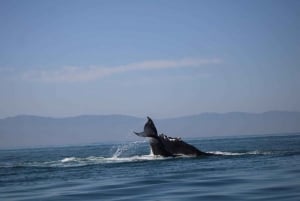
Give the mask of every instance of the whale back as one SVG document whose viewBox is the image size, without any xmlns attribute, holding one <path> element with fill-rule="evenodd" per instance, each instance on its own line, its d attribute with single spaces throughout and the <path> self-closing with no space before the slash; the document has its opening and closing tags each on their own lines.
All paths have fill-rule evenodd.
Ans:
<svg viewBox="0 0 300 201">
<path fill-rule="evenodd" d="M 197 156 L 206 155 L 206 153 L 199 150 L 195 147 L 185 142 L 179 138 L 177 138 L 169 137 L 163 134 L 160 134 L 159 137 L 164 146 L 167 151 L 175 155 L 193 155 Z"/>
<path fill-rule="evenodd" d="M 166 157 L 174 156 L 174 154 L 168 150 L 166 148 L 164 144 L 159 137 L 153 138 L 152 136 L 149 141 L 150 143 L 151 150 L 154 155 L 160 155 Z"/>
</svg>

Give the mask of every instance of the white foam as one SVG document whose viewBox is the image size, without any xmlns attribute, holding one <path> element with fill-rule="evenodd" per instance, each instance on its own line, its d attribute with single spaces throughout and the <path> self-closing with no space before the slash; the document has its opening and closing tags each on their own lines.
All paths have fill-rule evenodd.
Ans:
<svg viewBox="0 0 300 201">
<path fill-rule="evenodd" d="M 76 167 L 90 165 L 104 164 L 117 163 L 134 162 L 143 161 L 160 160 L 164 160 L 169 159 L 161 156 L 149 155 L 134 155 L 136 156 L 124 157 L 118 157 L 114 156 L 112 157 L 108 157 L 92 156 L 80 158 L 81 157 L 67 157 L 60 160 L 55 161 L 39 162 L 29 163 L 23 164 L 24 166 L 39 167 Z"/>
<path fill-rule="evenodd" d="M 271 152 L 266 152 L 255 150 L 256 151 L 242 152 L 230 152 L 216 151 L 207 152 L 209 153 L 217 155 L 233 156 L 246 155 L 264 155 L 271 154 Z"/>
<path fill-rule="evenodd" d="M 74 157 L 68 157 L 61 160 L 62 164 L 63 163 L 75 161 L 77 159 Z"/>
<path fill-rule="evenodd" d="M 239 153 L 229 152 L 217 151 L 213 151 L 211 152 L 207 152 L 209 153 L 217 155 L 228 155 L 232 156 L 237 155 L 243 155 L 246 153 Z"/>
<path fill-rule="evenodd" d="M 268 151 L 262 151 L 257 150 L 253 151 L 247 152 L 247 154 L 254 155 L 268 155 L 273 153 Z"/>
<path fill-rule="evenodd" d="M 152 155 L 151 154 L 149 155 L 145 155 L 126 157 L 118 157 L 104 158 L 103 162 L 110 163 L 114 163 L 131 162 L 142 161 L 159 160 L 166 159 L 165 157 Z"/>
</svg>

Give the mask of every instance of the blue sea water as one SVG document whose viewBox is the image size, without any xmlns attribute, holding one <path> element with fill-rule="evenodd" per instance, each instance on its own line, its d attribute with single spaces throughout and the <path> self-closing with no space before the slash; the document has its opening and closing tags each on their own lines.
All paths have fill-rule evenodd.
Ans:
<svg viewBox="0 0 300 201">
<path fill-rule="evenodd" d="M 5 150 L 0 150 L 0 200 L 173 200 L 254 200 L 295 200 L 300 201 L 300 134 L 292 135 L 244 137 L 213 138 L 186 140 L 203 151 L 214 152 L 217 156 L 201 157 L 183 157 L 169 158 L 157 157 L 150 154 L 148 141 L 129 142 L 122 144 L 103 144 L 95 145 Z"/>
</svg>

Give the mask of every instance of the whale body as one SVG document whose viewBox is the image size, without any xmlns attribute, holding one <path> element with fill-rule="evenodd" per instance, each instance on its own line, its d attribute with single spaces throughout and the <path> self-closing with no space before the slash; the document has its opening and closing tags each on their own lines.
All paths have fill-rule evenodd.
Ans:
<svg viewBox="0 0 300 201">
<path fill-rule="evenodd" d="M 179 138 L 168 137 L 167 135 L 162 134 L 158 135 L 157 130 L 151 118 L 147 117 L 148 121 L 146 123 L 144 127 L 144 131 L 142 132 L 134 132 L 137 136 L 150 138 L 149 139 L 149 140 L 152 152 L 154 155 L 158 155 L 166 157 L 182 155 L 203 156 L 213 155 L 212 154 L 200 151 L 200 150 L 193 146 L 185 142 Z"/>
</svg>

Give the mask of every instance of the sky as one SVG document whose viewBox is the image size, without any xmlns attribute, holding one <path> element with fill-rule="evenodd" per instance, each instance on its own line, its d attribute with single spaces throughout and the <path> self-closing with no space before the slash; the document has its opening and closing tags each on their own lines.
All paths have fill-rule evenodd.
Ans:
<svg viewBox="0 0 300 201">
<path fill-rule="evenodd" d="M 170 0 L 154 1 L 139 0 L 118 1 L 64 0 L 34 1 L 0 0 L 0 118 L 24 114 L 57 117 L 63 117 L 90 114 L 122 114 L 143 117 L 148 115 L 157 118 L 174 117 L 209 112 L 217 112 L 222 113 L 236 111 L 257 113 L 274 110 L 300 111 L 300 1 L 285 0 L 245 1 L 213 1 Z"/>
</svg>

